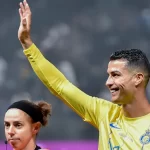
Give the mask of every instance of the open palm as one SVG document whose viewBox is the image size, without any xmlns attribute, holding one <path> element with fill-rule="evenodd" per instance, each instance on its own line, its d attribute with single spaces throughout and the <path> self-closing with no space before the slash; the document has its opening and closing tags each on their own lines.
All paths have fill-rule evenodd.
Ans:
<svg viewBox="0 0 150 150">
<path fill-rule="evenodd" d="M 18 32 L 18 38 L 21 42 L 25 41 L 25 40 L 30 38 L 31 21 L 31 11 L 29 6 L 26 0 L 25 0 L 19 4 L 20 6 L 19 10 L 20 20 L 20 24 Z"/>
</svg>

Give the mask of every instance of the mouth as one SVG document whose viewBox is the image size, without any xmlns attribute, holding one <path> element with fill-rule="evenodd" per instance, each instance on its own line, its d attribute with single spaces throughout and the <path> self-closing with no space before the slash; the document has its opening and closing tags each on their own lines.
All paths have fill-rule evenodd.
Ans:
<svg viewBox="0 0 150 150">
<path fill-rule="evenodd" d="M 116 95 L 117 93 L 119 90 L 119 89 L 117 86 L 116 88 L 112 88 L 111 87 L 110 92 L 114 97 L 115 93 Z"/>
<path fill-rule="evenodd" d="M 17 141 L 20 139 L 18 138 L 11 138 L 9 139 L 7 140 L 11 142 Z"/>
</svg>

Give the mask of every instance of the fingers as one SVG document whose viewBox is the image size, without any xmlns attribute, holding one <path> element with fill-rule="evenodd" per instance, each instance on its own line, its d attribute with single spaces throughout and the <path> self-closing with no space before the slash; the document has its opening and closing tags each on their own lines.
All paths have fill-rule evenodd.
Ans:
<svg viewBox="0 0 150 150">
<path fill-rule="evenodd" d="M 28 4 L 26 0 L 23 0 L 24 7 L 25 6 L 27 5 L 25 4 Z"/>
<path fill-rule="evenodd" d="M 23 2 L 20 2 L 19 5 L 20 5 L 19 12 L 21 22 L 20 22 L 23 27 L 29 29 L 30 31 L 31 19 L 31 11 L 29 6 L 26 0 L 23 0 Z"/>
<path fill-rule="evenodd" d="M 30 29 L 31 21 L 31 11 L 29 6 L 26 0 L 23 1 L 23 3 L 25 8 L 26 16 L 27 21 L 26 19 L 27 23 L 27 28 Z"/>
<path fill-rule="evenodd" d="M 23 15 L 21 8 L 20 7 L 19 12 L 20 18 L 21 22 L 20 22 L 22 26 L 23 24 L 24 29 L 26 27 L 27 23 L 25 16 L 24 18 Z"/>
<path fill-rule="evenodd" d="M 20 8 L 21 10 L 23 15 L 25 12 L 25 8 L 22 2 L 20 2 L 19 6 L 20 4 Z"/>
<path fill-rule="evenodd" d="M 32 13 L 31 12 L 30 8 L 27 2 L 25 1 L 27 0 L 24 0 L 25 11 L 28 13 Z"/>
<path fill-rule="evenodd" d="M 25 11 L 29 13 L 30 11 L 31 13 L 30 8 L 26 0 L 23 1 L 24 9 Z"/>
<path fill-rule="evenodd" d="M 20 7 L 19 10 L 20 19 L 21 21 L 23 17 L 23 13 Z"/>
<path fill-rule="evenodd" d="M 21 18 L 23 16 L 24 18 L 26 14 L 31 14 L 31 11 L 29 6 L 26 0 L 24 0 L 24 1 L 19 3 L 21 11 L 20 9 L 19 13 L 21 13 Z"/>
<path fill-rule="evenodd" d="M 20 16 L 21 23 L 25 28 L 26 26 L 27 22 L 26 24 L 25 12 L 25 8 L 24 3 L 20 2 L 19 14 Z"/>
</svg>

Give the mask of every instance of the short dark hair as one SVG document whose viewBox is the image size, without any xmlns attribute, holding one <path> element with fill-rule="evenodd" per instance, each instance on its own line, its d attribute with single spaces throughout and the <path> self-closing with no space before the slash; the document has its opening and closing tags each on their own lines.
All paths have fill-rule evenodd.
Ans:
<svg viewBox="0 0 150 150">
<path fill-rule="evenodd" d="M 127 66 L 136 68 L 140 69 L 144 74 L 146 83 L 146 86 L 149 80 L 150 74 L 150 64 L 148 58 L 147 58 L 145 53 L 139 49 L 131 49 L 129 50 L 122 50 L 114 52 L 110 57 L 110 61 L 114 60 L 123 59 L 127 60 Z"/>
</svg>

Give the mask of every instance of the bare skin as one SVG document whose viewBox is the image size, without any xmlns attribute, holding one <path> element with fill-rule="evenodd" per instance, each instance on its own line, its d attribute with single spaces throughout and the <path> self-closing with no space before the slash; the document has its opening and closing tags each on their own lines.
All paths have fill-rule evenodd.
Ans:
<svg viewBox="0 0 150 150">
<path fill-rule="evenodd" d="M 123 60 L 113 60 L 115 61 L 110 61 L 108 65 L 108 69 L 107 71 L 109 76 L 106 82 L 106 86 L 107 86 L 111 93 L 112 98 L 112 102 L 117 104 L 121 104 L 123 107 L 123 111 L 125 116 L 127 117 L 131 117 L 133 118 L 143 116 L 149 113 L 150 113 L 150 106 L 148 102 L 148 100 L 145 93 L 144 80 L 144 76 L 141 72 L 131 71 L 126 65 L 127 61 Z M 116 90 L 112 90 L 116 88 L 118 89 Z"/>
<path fill-rule="evenodd" d="M 24 112 L 18 109 L 9 109 L 6 113 L 4 118 L 5 134 L 6 138 L 8 142 L 14 150 L 34 150 L 36 146 L 36 141 L 35 143 L 36 135 L 39 132 L 41 124 L 39 122 L 35 123 L 32 123 L 32 121 L 30 117 Z M 40 149 L 43 150 L 49 150 L 47 149 Z"/>
<path fill-rule="evenodd" d="M 6 113 L 4 119 L 5 131 L 5 135 L 8 142 L 11 146 L 12 146 L 13 150 L 21 150 L 35 149 L 36 146 L 35 139 L 37 132 L 39 131 L 40 125 L 39 123 L 32 123 L 32 121 L 30 117 L 24 112 L 18 109 L 14 109 L 9 109 Z"/>
<path fill-rule="evenodd" d="M 29 48 L 32 44 L 33 43 L 30 36 L 31 24 L 31 14 L 32 16 L 30 8 L 26 0 L 24 0 L 22 4 L 22 2 L 18 5 L 20 5 L 19 11 L 20 19 L 20 26 L 18 32 L 18 38 L 20 41 L 23 48 L 25 49 Z"/>
</svg>

